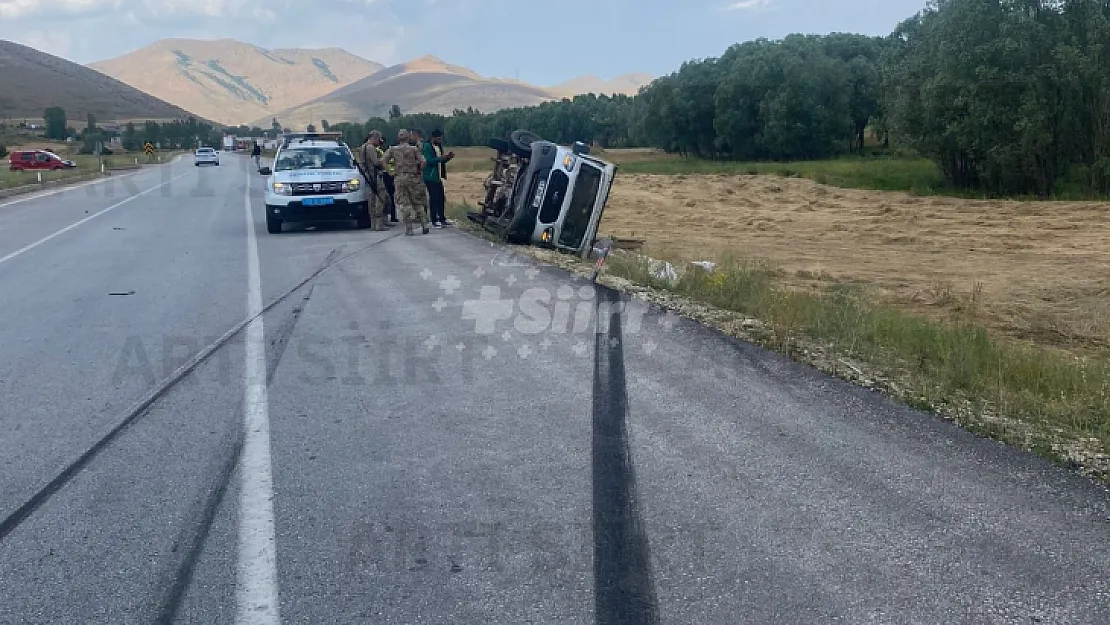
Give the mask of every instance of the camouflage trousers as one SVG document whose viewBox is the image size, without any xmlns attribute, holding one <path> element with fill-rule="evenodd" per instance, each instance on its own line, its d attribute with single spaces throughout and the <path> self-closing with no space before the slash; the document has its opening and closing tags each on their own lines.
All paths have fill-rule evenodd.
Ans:
<svg viewBox="0 0 1110 625">
<path fill-rule="evenodd" d="M 377 189 L 376 193 L 372 190 L 370 191 L 369 206 L 369 211 L 374 230 L 383 231 L 389 229 L 389 196 L 382 176 L 377 174 L 375 182 Z"/>
<path fill-rule="evenodd" d="M 427 204 L 427 191 L 420 177 L 398 176 L 395 183 L 395 201 L 406 227 L 406 232 L 411 232 L 413 223 L 420 223 L 423 228 L 427 228 L 429 221 Z"/>
</svg>

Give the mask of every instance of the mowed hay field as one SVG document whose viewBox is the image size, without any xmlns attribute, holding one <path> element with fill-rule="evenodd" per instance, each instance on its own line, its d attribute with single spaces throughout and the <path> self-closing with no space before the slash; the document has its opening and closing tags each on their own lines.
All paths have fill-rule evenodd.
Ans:
<svg viewBox="0 0 1110 625">
<path fill-rule="evenodd" d="M 873 289 L 875 297 L 898 308 L 940 319 L 972 317 L 996 334 L 1079 351 L 1110 350 L 1110 204 L 1097 202 L 1035 202 L 965 199 L 941 196 L 919 197 L 906 193 L 835 188 L 802 178 L 756 175 L 663 175 L 618 173 L 600 234 L 645 238 L 645 254 L 672 261 L 747 259 L 767 261 L 787 287 L 818 290 L 835 283 L 850 283 Z M 447 178 L 449 200 L 474 204 L 484 196 L 482 185 L 491 151 L 468 151 Z"/>
</svg>

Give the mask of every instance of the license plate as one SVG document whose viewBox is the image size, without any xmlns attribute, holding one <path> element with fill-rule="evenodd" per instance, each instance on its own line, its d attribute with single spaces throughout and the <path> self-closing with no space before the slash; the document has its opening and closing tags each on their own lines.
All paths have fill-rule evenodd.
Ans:
<svg viewBox="0 0 1110 625">
<path fill-rule="evenodd" d="M 323 198 L 307 198 L 302 201 L 305 206 L 313 206 L 330 205 L 334 203 L 334 199 L 329 197 Z"/>
</svg>

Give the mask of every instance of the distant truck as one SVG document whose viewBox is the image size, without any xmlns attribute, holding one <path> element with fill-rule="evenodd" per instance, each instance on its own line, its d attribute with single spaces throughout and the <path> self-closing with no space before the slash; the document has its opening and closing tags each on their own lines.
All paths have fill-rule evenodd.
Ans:
<svg viewBox="0 0 1110 625">
<path fill-rule="evenodd" d="M 233 135 L 225 135 L 223 138 L 223 151 L 234 151 L 236 146 L 236 137 Z"/>
</svg>

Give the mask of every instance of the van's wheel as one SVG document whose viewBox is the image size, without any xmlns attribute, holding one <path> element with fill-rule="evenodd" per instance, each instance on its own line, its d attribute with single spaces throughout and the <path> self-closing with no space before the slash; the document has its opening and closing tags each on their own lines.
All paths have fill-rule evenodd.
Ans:
<svg viewBox="0 0 1110 625">
<path fill-rule="evenodd" d="M 269 214 L 268 213 L 266 218 L 267 224 L 267 229 L 268 233 L 273 234 L 280 234 L 282 231 L 282 220 L 274 217 Z"/>
<path fill-rule="evenodd" d="M 521 129 L 511 133 L 509 142 L 513 153 L 520 157 L 531 157 L 531 143 L 541 140 L 537 135 L 529 131 Z"/>
</svg>

